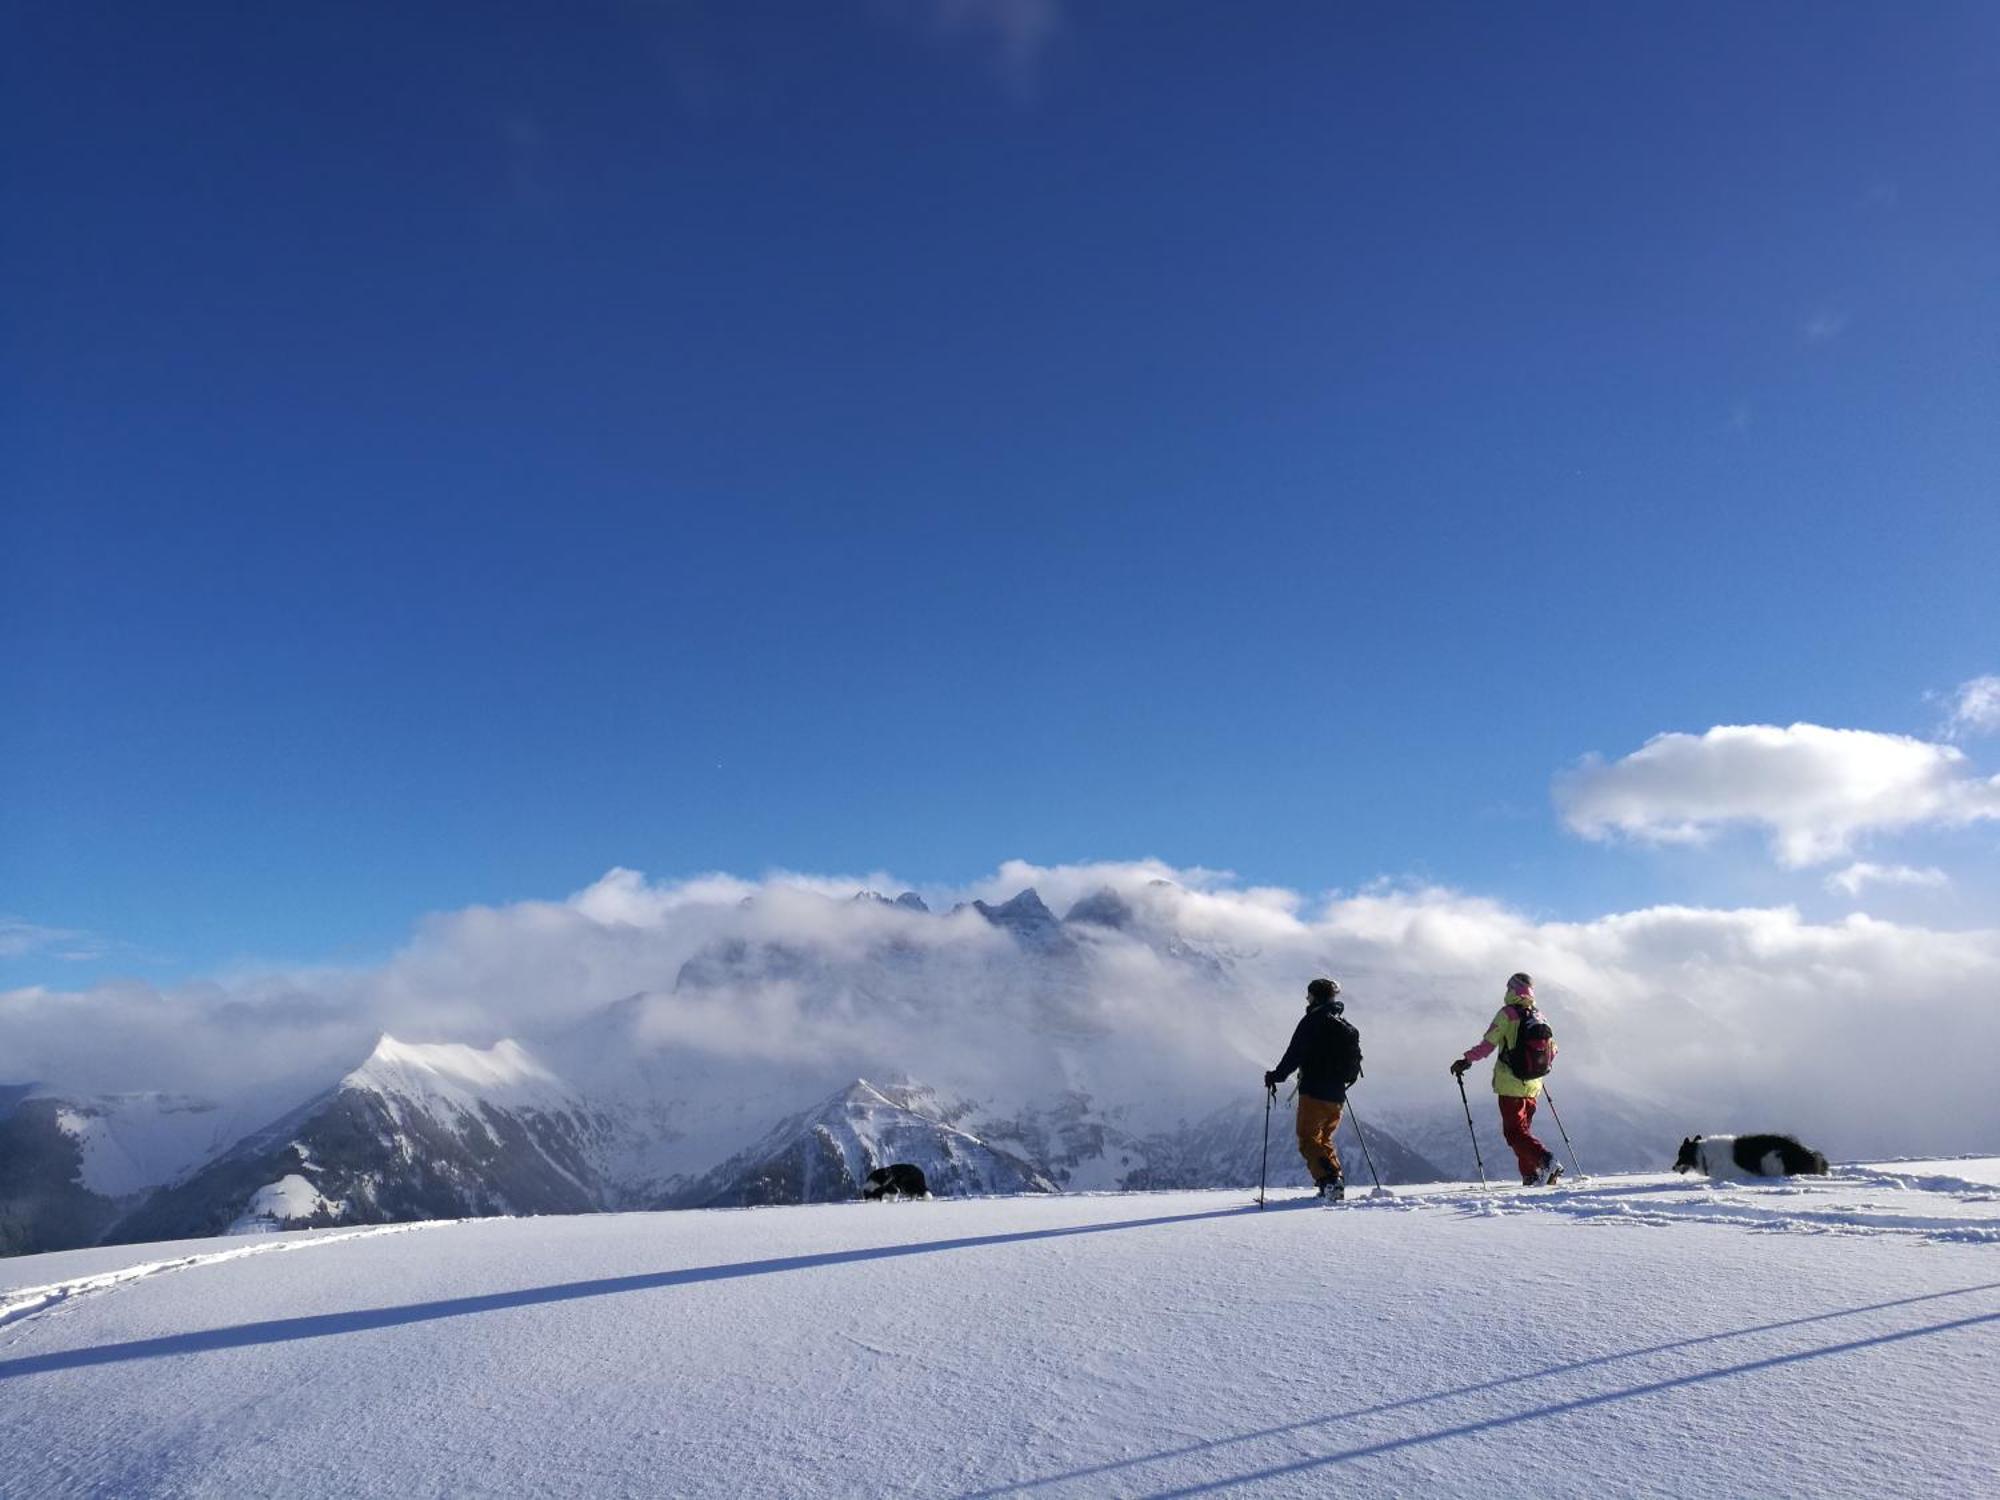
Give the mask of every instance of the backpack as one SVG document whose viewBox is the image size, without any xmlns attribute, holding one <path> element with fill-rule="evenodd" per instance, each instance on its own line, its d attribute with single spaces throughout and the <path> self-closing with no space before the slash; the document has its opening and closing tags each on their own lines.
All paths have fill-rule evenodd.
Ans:
<svg viewBox="0 0 2000 1500">
<path fill-rule="evenodd" d="M 1552 1028 L 1537 1008 L 1530 1006 L 1523 1010 L 1517 1028 L 1517 1040 L 1502 1052 L 1502 1060 L 1516 1078 L 1525 1081 L 1543 1078 L 1550 1073 L 1558 1051 Z"/>
<path fill-rule="evenodd" d="M 1335 1057 L 1331 1065 L 1335 1078 L 1343 1088 L 1353 1085 L 1362 1074 L 1362 1058 L 1358 1030 L 1336 1011 L 1331 1018 Z"/>
</svg>

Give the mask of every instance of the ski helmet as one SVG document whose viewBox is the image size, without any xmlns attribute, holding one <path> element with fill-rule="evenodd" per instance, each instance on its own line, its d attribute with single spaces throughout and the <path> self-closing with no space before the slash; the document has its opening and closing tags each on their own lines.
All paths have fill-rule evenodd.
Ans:
<svg viewBox="0 0 2000 1500">
<path fill-rule="evenodd" d="M 1516 973 L 1510 977 L 1507 983 L 1508 994 L 1529 998 L 1533 997 L 1533 987 L 1531 977 L 1525 973 Z"/>
<path fill-rule="evenodd" d="M 1330 1001 L 1340 994 L 1340 985 L 1331 978 L 1322 977 L 1315 979 L 1308 984 L 1306 993 L 1309 1003 Z"/>
</svg>

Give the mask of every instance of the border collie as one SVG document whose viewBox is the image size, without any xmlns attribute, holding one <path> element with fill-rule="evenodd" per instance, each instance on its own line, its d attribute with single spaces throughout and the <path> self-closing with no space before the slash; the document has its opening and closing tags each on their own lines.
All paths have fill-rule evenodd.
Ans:
<svg viewBox="0 0 2000 1500">
<path fill-rule="evenodd" d="M 863 1193 L 865 1199 L 878 1200 L 892 1194 L 910 1198 L 929 1197 L 930 1193 L 924 1174 L 919 1167 L 908 1163 L 896 1163 L 870 1172 Z"/>
<path fill-rule="evenodd" d="M 1828 1175 L 1827 1158 L 1788 1135 L 1762 1133 L 1737 1136 L 1691 1136 L 1681 1143 L 1673 1169 L 1679 1172 L 1698 1171 L 1712 1179 L 1767 1178 L 1799 1174 Z"/>
</svg>

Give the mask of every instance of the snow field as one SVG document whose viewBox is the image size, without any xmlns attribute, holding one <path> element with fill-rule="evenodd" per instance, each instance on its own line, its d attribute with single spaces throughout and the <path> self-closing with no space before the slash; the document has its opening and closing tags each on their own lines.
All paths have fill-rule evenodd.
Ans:
<svg viewBox="0 0 2000 1500">
<path fill-rule="evenodd" d="M 469 1222 L 440 1233 L 270 1238 L 314 1253 L 195 1258 L 168 1272 L 154 1246 L 126 1252 L 151 1273 L 68 1297 L 0 1328 L 0 1493 L 15 1495 L 1137 1496 L 1196 1495 L 1965 1495 L 1991 1493 L 2000 1465 L 2000 1193 L 1974 1162 L 1847 1169 L 1831 1180 L 1717 1189 L 1671 1177 L 1600 1179 L 1559 1191 L 1408 1190 L 1334 1209 L 1219 1192 L 1020 1198 Z"/>
<path fill-rule="evenodd" d="M 0 1328 L 81 1295 L 109 1290 L 146 1277 L 250 1256 L 333 1244 L 347 1240 L 439 1226 L 430 1222 L 261 1236 L 254 1243 L 214 1251 L 215 1240 L 176 1241 L 168 1245 L 107 1247 L 95 1250 L 16 1258 L 1 1263 L 18 1271 L 55 1269 L 49 1263 L 70 1264 L 76 1271 L 65 1280 L 36 1285 L 0 1285 Z M 131 1260 L 135 1251 L 187 1248 L 188 1253 L 152 1260 Z M 96 1263 L 104 1269 L 84 1269 Z"/>
</svg>

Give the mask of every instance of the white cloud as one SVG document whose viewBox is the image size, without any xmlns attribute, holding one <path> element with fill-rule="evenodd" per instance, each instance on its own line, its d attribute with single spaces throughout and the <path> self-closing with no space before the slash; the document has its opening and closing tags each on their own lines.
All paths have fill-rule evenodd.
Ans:
<svg viewBox="0 0 2000 1500">
<path fill-rule="evenodd" d="M 1972 1149 L 2000 1142 L 2000 1097 L 1967 1061 L 2000 1049 L 2000 930 L 1947 932 L 1857 916 L 1814 924 L 1794 910 L 1660 907 L 1572 922 L 1541 921 L 1497 902 L 1442 888 L 1368 890 L 1318 899 L 1146 861 L 1054 867 L 1015 863 L 962 889 L 926 891 L 934 906 L 1036 886 L 1059 915 L 1073 897 L 1112 887 L 1133 913 L 1131 930 L 1081 929 L 1072 962 L 1023 965 L 1007 937 L 973 913 L 923 915 L 853 897 L 845 882 L 709 878 L 659 882 L 619 869 L 571 899 L 468 909 L 427 919 L 405 949 L 380 968 L 244 975 L 163 989 L 141 983 L 0 992 L 0 1052 L 7 1074 L 89 1089 L 179 1088 L 232 1097 L 285 1080 L 330 1080 L 363 1057 L 377 1035 L 487 1043 L 511 1035 L 538 1047 L 632 996 L 644 999 L 644 1038 L 689 1077 L 726 1078 L 788 1106 L 801 1088 L 903 1073 L 981 1099 L 1063 1089 L 1079 1055 L 1109 1056 L 1139 1106 L 1190 1120 L 1254 1087 L 1283 1045 L 1312 975 L 1340 977 L 1366 1040 L 1370 1097 L 1396 1109 L 1452 1103 L 1443 1066 L 1484 1028 L 1506 974 L 1532 971 L 1564 1037 L 1564 1078 L 1674 1101 L 1692 1128 L 1796 1128 L 1830 1151 Z M 689 959 L 765 945 L 781 962 L 756 980 L 675 988 Z M 1865 1076 L 1872 1101 L 1859 1120 L 1843 1081 Z M 1895 1048 L 1870 1048 L 1869 1027 L 1893 1024 Z M 842 967 L 889 951 L 893 962 Z"/>
<path fill-rule="evenodd" d="M 1944 732 L 1949 739 L 1962 739 L 1973 736 L 2000 732 L 2000 675 L 1984 675 L 1961 684 L 1952 697 L 1952 704 Z"/>
<path fill-rule="evenodd" d="M 1811 343 L 1826 343 L 1838 338 L 1847 326 L 1848 317 L 1845 312 L 1831 308 L 1824 308 L 1814 312 L 1804 322 L 1801 330 L 1805 338 Z"/>
<path fill-rule="evenodd" d="M 0 916 L 0 959 L 18 958 L 37 953 L 48 953 L 59 960 L 82 961 L 101 956 L 105 946 L 102 940 L 87 932 L 38 924 L 16 917 Z"/>
<path fill-rule="evenodd" d="M 1856 862 L 1826 877 L 1825 885 L 1828 890 L 1854 897 L 1870 884 L 1931 888 L 1944 888 L 1950 885 L 1949 877 L 1941 870 L 1931 867 L 1919 868 L 1903 865 L 1883 865 L 1866 862 Z"/>
<path fill-rule="evenodd" d="M 1958 748 L 1901 735 L 1798 724 L 1717 726 L 1703 734 L 1663 733 L 1618 762 L 1591 756 L 1556 780 L 1555 795 L 1567 826 L 1587 838 L 1602 840 L 1618 835 L 1661 844 L 1700 843 L 1725 826 L 1748 825 L 1766 829 L 1776 858 L 1790 869 L 1823 863 L 1848 854 L 1856 837 L 1929 825 L 1947 827 L 2000 818 L 2000 777 L 1981 779 Z"/>
</svg>

